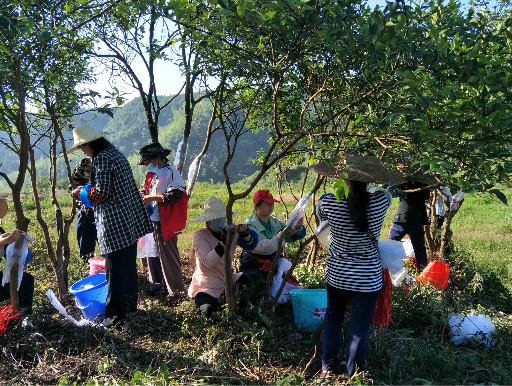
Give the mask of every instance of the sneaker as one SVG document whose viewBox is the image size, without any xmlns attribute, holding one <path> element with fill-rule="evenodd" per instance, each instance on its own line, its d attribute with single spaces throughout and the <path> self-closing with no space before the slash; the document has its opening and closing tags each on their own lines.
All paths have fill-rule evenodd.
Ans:
<svg viewBox="0 0 512 386">
<path fill-rule="evenodd" d="M 321 371 L 320 376 L 322 378 L 331 378 L 335 376 L 335 373 L 332 371 L 329 370 L 325 371 Z"/>
</svg>

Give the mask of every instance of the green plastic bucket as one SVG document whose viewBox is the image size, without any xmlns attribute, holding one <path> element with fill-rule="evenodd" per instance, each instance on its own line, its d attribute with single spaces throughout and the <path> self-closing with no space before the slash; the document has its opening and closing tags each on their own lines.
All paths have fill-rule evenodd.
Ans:
<svg viewBox="0 0 512 386">
<path fill-rule="evenodd" d="M 323 324 L 324 319 L 327 306 L 327 291 L 324 289 L 296 289 L 289 292 L 292 300 L 294 318 L 295 326 L 305 332 L 312 332 Z"/>
</svg>

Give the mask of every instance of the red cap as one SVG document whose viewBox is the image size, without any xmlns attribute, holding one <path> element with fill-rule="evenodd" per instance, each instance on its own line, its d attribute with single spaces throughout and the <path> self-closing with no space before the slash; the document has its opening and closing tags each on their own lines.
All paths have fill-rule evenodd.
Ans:
<svg viewBox="0 0 512 386">
<path fill-rule="evenodd" d="M 264 190 L 259 190 L 255 192 L 253 199 L 253 203 L 254 205 L 257 201 L 262 200 L 268 203 L 279 202 L 279 200 L 276 200 L 269 191 L 268 189 L 262 189 Z"/>
</svg>

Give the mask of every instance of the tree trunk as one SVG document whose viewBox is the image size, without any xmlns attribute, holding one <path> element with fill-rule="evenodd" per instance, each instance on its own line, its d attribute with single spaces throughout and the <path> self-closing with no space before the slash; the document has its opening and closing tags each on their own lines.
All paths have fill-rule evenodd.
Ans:
<svg viewBox="0 0 512 386">
<path fill-rule="evenodd" d="M 318 239 L 316 238 L 314 242 L 311 244 L 309 253 L 308 254 L 306 261 L 307 266 L 310 268 L 314 268 L 318 252 L 320 245 Z"/>
<path fill-rule="evenodd" d="M 444 261 L 446 257 L 446 249 L 449 244 L 450 246 L 452 233 L 450 229 L 451 227 L 451 222 L 453 218 L 457 211 L 450 211 L 446 215 L 441 234 L 440 246 L 439 257 L 440 260 Z"/>
<path fill-rule="evenodd" d="M 229 310 L 234 311 L 235 309 L 235 300 L 233 290 L 233 273 L 231 253 L 231 244 L 233 240 L 234 233 L 232 227 L 229 227 L 233 224 L 232 217 L 232 211 L 234 200 L 230 197 L 227 204 L 226 209 L 226 217 L 228 228 L 228 233 L 227 238 L 224 249 L 224 263 L 225 285 L 225 294 L 226 300 L 228 304 Z"/>
</svg>

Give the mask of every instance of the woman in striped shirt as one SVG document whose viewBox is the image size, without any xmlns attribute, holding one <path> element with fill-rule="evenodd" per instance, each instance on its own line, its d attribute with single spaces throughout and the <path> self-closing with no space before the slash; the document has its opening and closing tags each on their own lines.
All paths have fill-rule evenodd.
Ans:
<svg viewBox="0 0 512 386">
<path fill-rule="evenodd" d="M 376 304 L 382 284 L 382 269 L 377 248 L 378 239 L 386 212 L 390 205 L 389 196 L 382 190 L 367 185 L 368 181 L 381 182 L 396 182 L 396 176 L 390 172 L 374 157 L 348 156 L 342 170 L 334 170 L 319 164 L 314 167 L 316 172 L 334 177 L 345 176 L 344 180 L 348 187 L 348 197 L 339 202 L 333 194 L 326 194 L 321 197 L 317 209 L 317 214 L 320 220 L 329 222 L 331 241 L 327 263 L 327 308 L 324 324 L 324 330 L 322 346 L 322 375 L 326 376 L 337 371 L 337 357 L 340 345 L 340 337 L 347 301 L 351 300 L 352 314 L 346 360 L 347 372 L 351 377 L 357 369 L 361 370 L 364 366 L 368 342 L 369 328 L 373 319 Z"/>
</svg>

